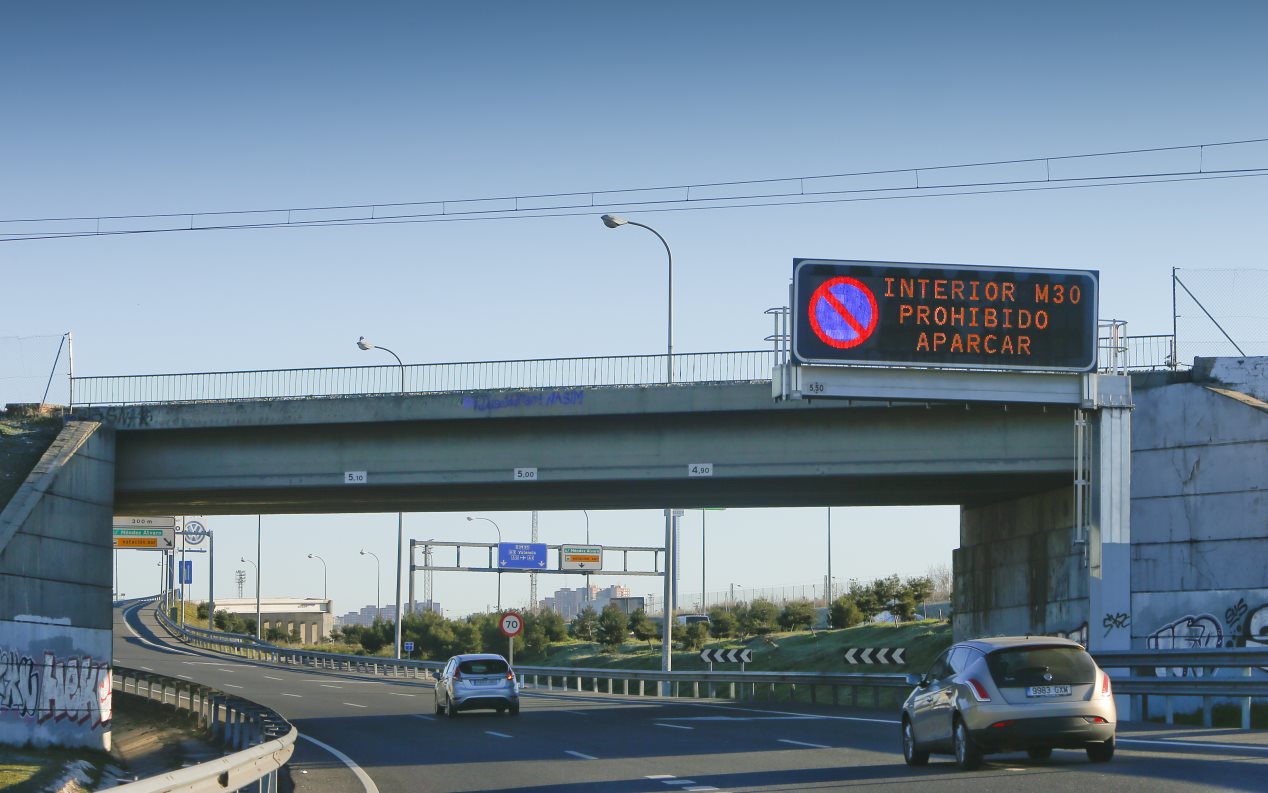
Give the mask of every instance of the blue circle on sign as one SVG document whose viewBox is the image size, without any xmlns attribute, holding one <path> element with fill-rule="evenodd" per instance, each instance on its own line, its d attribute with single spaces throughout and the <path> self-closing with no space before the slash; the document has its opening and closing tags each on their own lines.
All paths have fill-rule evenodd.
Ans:
<svg viewBox="0 0 1268 793">
<path fill-rule="evenodd" d="M 876 301 L 870 289 L 857 279 L 843 276 L 830 279 L 819 286 L 812 295 L 810 301 L 810 320 L 812 329 L 821 341 L 831 346 L 839 348 L 850 348 L 859 345 L 871 335 L 877 324 L 878 312 Z"/>
</svg>

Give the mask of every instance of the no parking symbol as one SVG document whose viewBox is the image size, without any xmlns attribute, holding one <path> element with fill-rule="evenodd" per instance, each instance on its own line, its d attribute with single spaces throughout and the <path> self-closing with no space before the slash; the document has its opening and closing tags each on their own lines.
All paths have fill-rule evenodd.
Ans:
<svg viewBox="0 0 1268 793">
<path fill-rule="evenodd" d="M 875 296 L 869 288 L 857 279 L 845 275 L 826 280 L 814 291 L 809 300 L 809 318 L 812 330 L 823 343 L 836 348 L 845 349 L 856 347 L 868 339 L 876 328 L 879 313 Z"/>
</svg>

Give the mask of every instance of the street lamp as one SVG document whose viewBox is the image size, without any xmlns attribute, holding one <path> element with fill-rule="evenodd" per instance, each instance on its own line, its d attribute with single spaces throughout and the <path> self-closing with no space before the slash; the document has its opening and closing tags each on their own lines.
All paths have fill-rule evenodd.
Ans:
<svg viewBox="0 0 1268 793">
<path fill-rule="evenodd" d="M 395 595 L 396 611 L 394 645 L 396 659 L 401 659 L 402 643 L 402 621 L 403 613 L 401 599 L 402 580 L 403 538 L 403 513 L 398 511 L 398 530 L 396 548 L 396 578 Z M 400 372 L 400 393 L 405 394 L 405 368 L 399 356 L 390 349 L 375 345 L 361 336 L 357 343 L 358 348 L 362 350 L 380 349 L 390 354 L 396 359 Z"/>
<path fill-rule="evenodd" d="M 240 557 L 240 561 L 246 563 L 251 564 L 256 574 L 255 590 L 256 600 L 256 636 L 257 640 L 262 638 L 261 614 L 260 603 L 260 577 L 259 568 L 257 563 L 244 557 Z"/>
<path fill-rule="evenodd" d="M 309 553 L 307 558 L 320 560 L 323 566 L 323 600 L 327 599 L 327 566 L 324 558 L 316 554 Z"/>
<path fill-rule="evenodd" d="M 667 253 L 668 264 L 667 337 L 667 383 L 673 383 L 672 342 L 672 253 L 667 242 L 661 234 L 649 226 L 614 215 L 606 214 L 601 218 L 606 227 L 615 229 L 623 225 L 637 226 L 647 230 L 654 234 L 663 244 Z"/>
<path fill-rule="evenodd" d="M 376 619 L 381 619 L 381 608 L 380 604 L 381 600 L 380 595 L 381 591 L 380 560 L 377 554 L 363 549 L 359 551 L 359 555 L 369 555 L 373 557 L 376 563 Z"/>
<path fill-rule="evenodd" d="M 482 517 L 475 517 L 467 516 L 466 520 L 470 522 L 474 520 L 479 520 L 491 523 L 497 531 L 498 537 L 498 542 L 499 546 L 503 543 L 499 525 L 494 521 L 490 519 Z M 498 577 L 497 582 L 497 609 L 501 611 L 501 571 L 499 568 L 497 572 Z"/>
</svg>

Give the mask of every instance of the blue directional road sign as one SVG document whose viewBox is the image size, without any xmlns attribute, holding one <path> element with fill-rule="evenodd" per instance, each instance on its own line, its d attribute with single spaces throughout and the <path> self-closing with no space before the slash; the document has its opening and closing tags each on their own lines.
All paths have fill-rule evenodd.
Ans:
<svg viewBox="0 0 1268 793">
<path fill-rule="evenodd" d="M 410 641 L 405 641 L 407 642 L 403 642 L 403 649 L 407 652 L 412 652 L 414 649 L 414 642 Z"/>
<path fill-rule="evenodd" d="M 538 570 L 546 568 L 547 552 L 547 545 L 543 543 L 498 543 L 498 569 L 507 569 Z"/>
<path fill-rule="evenodd" d="M 193 584 L 193 573 L 192 575 L 193 564 L 192 560 L 186 560 L 181 562 L 181 584 Z"/>
</svg>

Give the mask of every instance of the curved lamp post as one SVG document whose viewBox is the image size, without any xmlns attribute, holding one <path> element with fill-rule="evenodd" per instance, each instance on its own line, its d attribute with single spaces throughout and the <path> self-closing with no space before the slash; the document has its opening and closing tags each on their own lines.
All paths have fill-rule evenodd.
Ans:
<svg viewBox="0 0 1268 793">
<path fill-rule="evenodd" d="M 465 519 L 469 522 L 475 520 L 479 520 L 491 523 L 497 531 L 498 537 L 498 542 L 499 546 L 503 543 L 500 528 L 496 522 L 490 519 L 482 517 L 473 517 L 469 516 Z M 500 613 L 501 610 L 501 578 L 502 574 L 500 568 L 497 573 L 497 608 Z"/>
<path fill-rule="evenodd" d="M 667 383 L 673 383 L 672 356 L 672 253 L 667 242 L 661 234 L 649 226 L 614 215 L 606 214 L 601 218 L 606 227 L 614 229 L 624 225 L 638 226 L 649 231 L 657 237 L 663 244 L 667 253 L 668 261 L 667 340 Z"/>
<path fill-rule="evenodd" d="M 327 599 L 327 566 L 325 560 L 319 555 L 310 552 L 307 556 L 311 559 L 317 559 L 323 564 L 323 600 Z"/>
<path fill-rule="evenodd" d="M 402 632 L 403 612 L 401 600 L 403 548 L 403 513 L 398 511 L 398 530 L 396 548 L 396 582 L 395 595 L 396 613 L 394 635 L 394 643 L 395 657 L 400 660 L 402 649 Z M 358 348 L 362 350 L 380 349 L 392 355 L 397 361 L 400 373 L 400 393 L 405 393 L 405 368 L 399 356 L 392 350 L 370 343 L 362 335 L 357 342 Z"/>
<path fill-rule="evenodd" d="M 257 563 L 244 557 L 240 557 L 240 561 L 246 563 L 251 564 L 255 571 L 256 575 L 255 591 L 256 597 L 256 636 L 257 640 L 262 639 L 262 631 L 260 601 L 260 578 L 259 567 Z"/>
<path fill-rule="evenodd" d="M 376 619 L 381 619 L 381 607 L 380 605 L 381 599 L 380 595 L 381 591 L 380 560 L 377 554 L 363 549 L 359 551 L 359 555 L 369 555 L 373 557 L 376 563 Z"/>
</svg>

